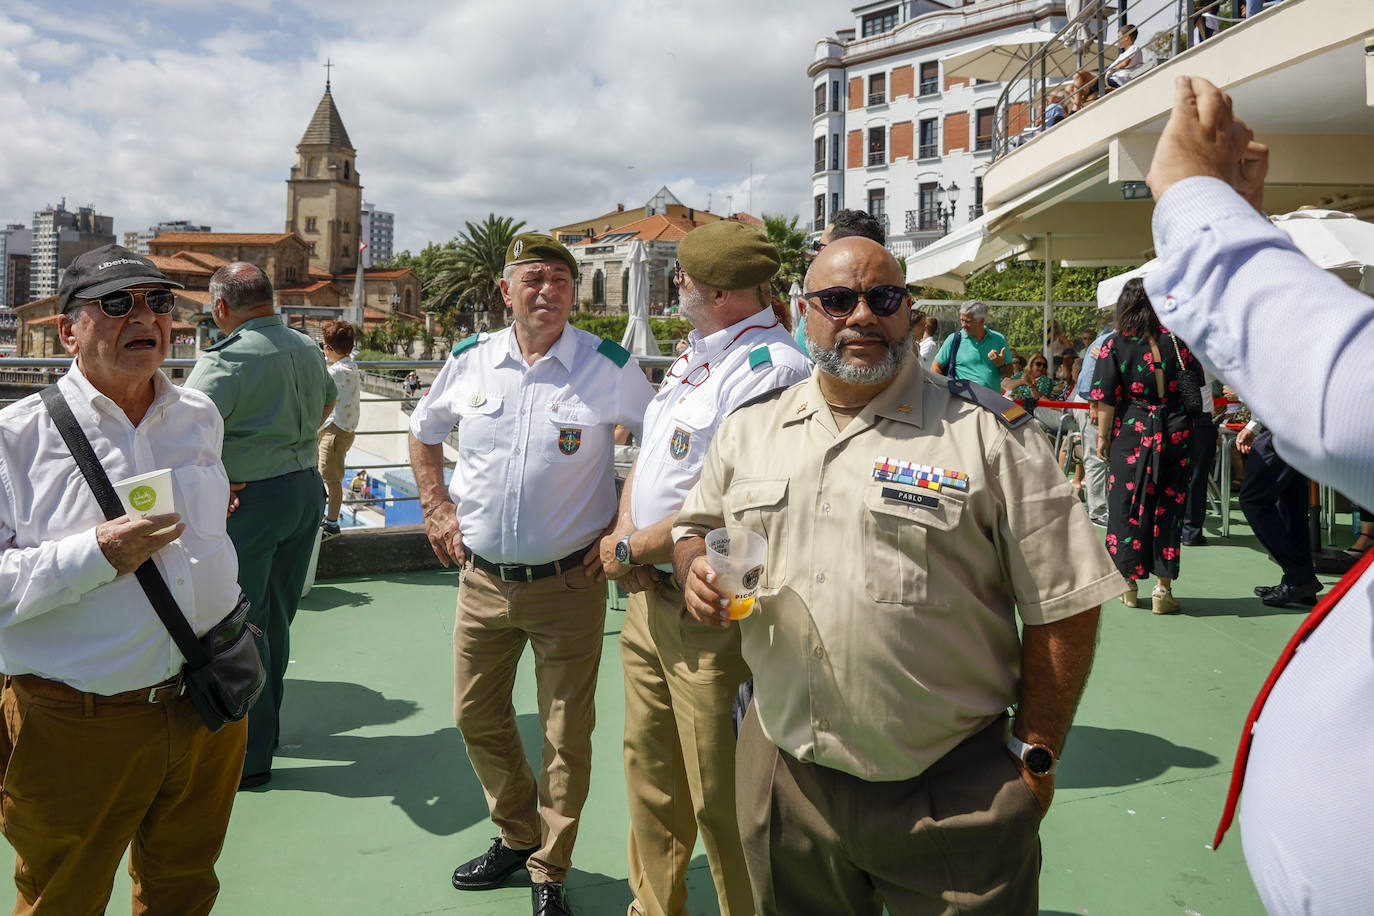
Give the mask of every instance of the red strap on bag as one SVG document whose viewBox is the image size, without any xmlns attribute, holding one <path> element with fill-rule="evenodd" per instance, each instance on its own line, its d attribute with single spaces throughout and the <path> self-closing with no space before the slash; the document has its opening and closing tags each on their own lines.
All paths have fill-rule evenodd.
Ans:
<svg viewBox="0 0 1374 916">
<path fill-rule="evenodd" d="M 1287 644 L 1253 704 L 1246 720 L 1236 756 L 1224 810 L 1212 844 L 1214 850 L 1218 848 L 1234 817 L 1243 782 L 1252 740 L 1253 728 L 1275 684 L 1301 645 L 1371 565 L 1374 560 L 1374 549 L 1370 549 L 1318 603 L 1302 623 Z"/>
</svg>

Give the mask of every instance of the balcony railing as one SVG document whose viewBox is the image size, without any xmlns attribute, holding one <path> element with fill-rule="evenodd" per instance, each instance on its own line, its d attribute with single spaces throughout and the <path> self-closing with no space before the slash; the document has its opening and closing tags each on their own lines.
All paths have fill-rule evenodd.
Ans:
<svg viewBox="0 0 1374 916">
<path fill-rule="evenodd" d="M 870 151 L 868 155 L 868 165 L 873 166 L 886 165 L 886 155 L 884 150 L 877 151 Z"/>
<path fill-rule="evenodd" d="M 815 114 L 818 115 L 825 113 L 826 109 L 826 105 L 824 101 L 820 100 L 815 103 Z"/>
<path fill-rule="evenodd" d="M 982 216 L 984 211 L 984 208 L 982 204 L 971 204 L 969 208 L 969 219 L 976 219 Z"/>
<path fill-rule="evenodd" d="M 924 79 L 920 82 L 918 92 L 919 96 L 927 96 L 939 93 L 939 83 L 938 78 L 928 80 Z"/>
<path fill-rule="evenodd" d="M 975 151 L 985 151 L 993 148 L 993 135 L 988 135 L 976 136 L 975 145 Z"/>
<path fill-rule="evenodd" d="M 881 105 L 886 103 L 886 93 L 885 92 L 880 92 L 870 93 L 868 97 L 868 105 L 871 106 Z"/>
<path fill-rule="evenodd" d="M 927 208 L 916 210 L 908 210 L 905 214 L 906 232 L 926 231 L 944 231 L 944 222 L 937 210 Z"/>
<path fill-rule="evenodd" d="M 813 173 L 818 173 L 825 170 L 825 161 L 823 158 L 815 159 Z"/>
<path fill-rule="evenodd" d="M 939 153 L 938 144 L 934 143 L 924 143 L 919 146 L 918 157 L 924 159 L 938 157 Z"/>
</svg>

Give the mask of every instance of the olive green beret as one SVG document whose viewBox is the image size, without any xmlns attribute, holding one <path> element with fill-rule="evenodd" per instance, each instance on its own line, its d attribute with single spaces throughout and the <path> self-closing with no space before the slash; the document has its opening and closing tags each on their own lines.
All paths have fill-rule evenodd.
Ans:
<svg viewBox="0 0 1374 916">
<path fill-rule="evenodd" d="M 567 248 L 551 236 L 538 233 L 522 233 L 514 237 L 507 250 L 505 261 L 506 266 L 530 262 L 554 261 L 566 264 L 575 279 L 579 274 L 576 260 Z"/>
<path fill-rule="evenodd" d="M 720 220 L 696 228 L 687 233 L 678 245 L 678 259 L 684 271 L 693 280 L 719 290 L 732 291 L 756 287 L 772 278 L 780 268 L 780 259 L 777 251 L 758 230 L 733 220 Z"/>
</svg>

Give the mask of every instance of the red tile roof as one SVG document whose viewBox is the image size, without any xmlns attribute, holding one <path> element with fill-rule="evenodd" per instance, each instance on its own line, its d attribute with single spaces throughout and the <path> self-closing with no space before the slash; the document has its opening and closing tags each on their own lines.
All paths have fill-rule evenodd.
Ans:
<svg viewBox="0 0 1374 916">
<path fill-rule="evenodd" d="M 381 278 L 386 279 L 399 278 L 409 273 L 414 273 L 410 268 L 391 269 L 373 268 L 365 268 L 365 278 Z"/>
<path fill-rule="evenodd" d="M 298 283 L 286 285 L 277 288 L 279 292 L 303 292 L 307 293 L 316 292 L 332 285 L 331 280 L 319 280 L 312 283 Z"/>
<path fill-rule="evenodd" d="M 169 233 L 157 236 L 151 243 L 161 246 L 176 245 L 197 246 L 211 244 L 274 244 L 294 237 L 293 233 L 200 233 Z"/>
<path fill-rule="evenodd" d="M 229 263 L 228 261 L 215 255 L 206 252 L 186 251 L 177 252 L 177 257 L 192 261 L 208 268 L 214 270 Z"/>
<path fill-rule="evenodd" d="M 662 214 L 655 215 L 614 228 L 610 232 L 577 242 L 572 247 L 595 244 L 608 235 L 620 235 L 632 233 L 628 238 L 620 241 L 628 241 L 636 239 L 647 242 L 652 241 L 677 242 L 692 229 L 703 224 L 699 221 Z"/>
<path fill-rule="evenodd" d="M 164 274 L 175 273 L 203 275 L 207 277 L 212 274 L 213 270 L 203 265 L 192 261 L 184 257 L 184 252 L 173 256 L 161 255 L 148 255 L 147 258 Z"/>
</svg>

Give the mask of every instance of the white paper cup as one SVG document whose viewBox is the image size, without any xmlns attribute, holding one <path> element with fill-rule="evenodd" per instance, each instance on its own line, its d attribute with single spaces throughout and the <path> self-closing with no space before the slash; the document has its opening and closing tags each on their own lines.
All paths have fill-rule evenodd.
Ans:
<svg viewBox="0 0 1374 916">
<path fill-rule="evenodd" d="M 729 526 L 711 531 L 705 538 L 708 562 L 717 577 L 714 583 L 716 590 L 730 597 L 729 616 L 732 620 L 744 619 L 752 613 L 768 545 L 765 539 L 753 531 L 740 527 Z"/>
<path fill-rule="evenodd" d="M 161 469 L 112 483 L 129 518 L 135 518 L 174 513 L 175 509 L 172 480 L 172 470 Z"/>
</svg>

